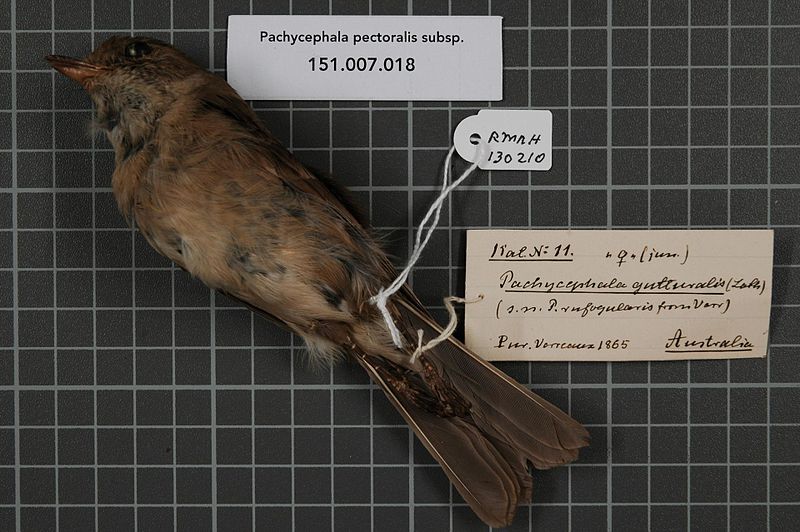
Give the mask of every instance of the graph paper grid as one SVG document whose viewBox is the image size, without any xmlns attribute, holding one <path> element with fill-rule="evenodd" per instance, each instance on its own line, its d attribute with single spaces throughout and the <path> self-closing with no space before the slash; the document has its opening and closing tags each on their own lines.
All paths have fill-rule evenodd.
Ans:
<svg viewBox="0 0 800 532">
<path fill-rule="evenodd" d="M 0 7 L 0 530 L 363 531 L 486 531 L 387 401 L 360 370 L 347 362 L 320 372 L 307 367 L 301 341 L 208 289 L 156 254 L 117 212 L 109 186 L 114 156 L 106 140 L 91 133 L 92 107 L 80 87 L 49 69 L 45 54 L 84 55 L 110 35 L 146 35 L 172 42 L 201 64 L 224 76 L 228 14 L 502 15 L 505 100 L 498 102 L 250 102 L 268 127 L 305 163 L 333 173 L 354 195 L 400 265 L 411 249 L 414 228 L 438 192 L 442 163 L 458 121 L 485 108 L 550 109 L 554 120 L 553 168 L 547 172 L 478 172 L 448 200 L 442 223 L 412 276 L 414 289 L 443 321 L 442 297 L 463 292 L 467 228 L 774 228 L 776 240 L 770 349 L 767 359 L 637 363 L 502 363 L 497 365 L 586 424 L 593 441 L 576 464 L 534 474 L 534 504 L 520 508 L 512 530 L 792 531 L 800 521 L 800 58 L 800 3 L 796 0 L 481 0 L 273 0 L 2 0 Z"/>
</svg>

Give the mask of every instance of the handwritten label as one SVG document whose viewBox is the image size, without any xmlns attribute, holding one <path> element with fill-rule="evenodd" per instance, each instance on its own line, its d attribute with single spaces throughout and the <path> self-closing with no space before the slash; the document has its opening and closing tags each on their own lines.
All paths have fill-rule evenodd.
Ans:
<svg viewBox="0 0 800 532">
<path fill-rule="evenodd" d="M 769 230 L 628 230 L 600 231 L 470 230 L 467 237 L 466 299 L 484 295 L 481 301 L 465 306 L 466 345 L 489 360 L 558 360 L 563 361 L 648 360 L 764 357 L 767 349 L 772 284 L 773 232 Z"/>
<path fill-rule="evenodd" d="M 274 16 L 231 15 L 228 22 L 227 75 L 229 83 L 246 99 L 276 100 L 502 100 L 502 17 L 490 16 Z"/>
<path fill-rule="evenodd" d="M 477 115 L 467 117 L 458 124 L 454 133 L 454 144 L 459 155 L 469 162 L 475 162 L 481 152 L 483 155 L 478 167 L 485 170 L 533 170 L 546 171 L 552 167 L 552 112 L 545 110 L 491 110 L 480 110 Z"/>
</svg>

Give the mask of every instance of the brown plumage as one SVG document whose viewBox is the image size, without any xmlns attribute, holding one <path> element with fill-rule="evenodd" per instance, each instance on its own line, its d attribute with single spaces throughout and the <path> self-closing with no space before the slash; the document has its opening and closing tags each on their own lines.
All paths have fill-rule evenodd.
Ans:
<svg viewBox="0 0 800 532">
<path fill-rule="evenodd" d="M 111 181 L 120 212 L 134 221 L 151 246 L 209 286 L 223 292 L 303 337 L 315 359 L 330 360 L 340 355 L 350 356 L 377 382 L 479 517 L 492 527 L 511 523 L 518 504 L 529 501 L 533 487 L 527 462 L 541 469 L 569 463 L 588 442 L 587 431 L 573 419 L 480 359 L 455 340 L 445 342 L 411 362 L 411 349 L 395 349 L 381 316 L 369 299 L 394 279 L 394 268 L 333 184 L 302 166 L 261 124 L 252 110 L 223 79 L 204 70 L 167 43 L 142 38 L 112 37 L 83 60 L 51 55 L 48 60 L 59 71 L 82 84 L 96 105 L 98 125 L 105 130 L 115 150 L 116 168 Z M 431 339 L 440 331 L 408 287 L 391 299 L 389 308 L 411 347 L 419 328 Z"/>
</svg>

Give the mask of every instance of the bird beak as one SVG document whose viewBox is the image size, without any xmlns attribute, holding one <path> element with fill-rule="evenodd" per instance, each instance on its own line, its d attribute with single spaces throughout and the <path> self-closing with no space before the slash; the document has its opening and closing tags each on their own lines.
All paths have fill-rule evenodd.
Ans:
<svg viewBox="0 0 800 532">
<path fill-rule="evenodd" d="M 49 55 L 45 57 L 51 66 L 62 74 L 79 83 L 87 88 L 92 78 L 101 72 L 108 69 L 85 61 L 66 56 L 56 55 Z"/>
</svg>

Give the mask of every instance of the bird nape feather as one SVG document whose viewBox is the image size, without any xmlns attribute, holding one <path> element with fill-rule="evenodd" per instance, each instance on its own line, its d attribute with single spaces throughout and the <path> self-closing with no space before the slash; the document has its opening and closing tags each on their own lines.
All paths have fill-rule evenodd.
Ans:
<svg viewBox="0 0 800 532">
<path fill-rule="evenodd" d="M 343 353 L 356 361 L 382 389 L 476 514 L 491 527 L 511 524 L 518 506 L 529 501 L 534 487 L 528 464 L 542 470 L 571 462 L 590 439 L 586 430 L 562 411 L 525 388 L 451 338 L 415 358 L 412 353 L 420 329 L 426 339 L 438 336 L 441 331 L 407 285 L 389 300 L 389 310 L 405 338 L 405 348 L 396 348 L 381 314 L 370 299 L 394 278 L 396 271 L 377 242 L 348 207 L 348 200 L 332 181 L 307 169 L 263 126 L 254 112 L 223 79 L 203 69 L 171 45 L 154 39 L 118 36 L 108 39 L 84 59 L 48 56 L 54 68 L 84 86 L 96 106 L 98 122 L 114 148 L 116 168 L 112 177 L 113 192 L 121 212 L 135 223 L 143 236 L 156 250 L 205 283 L 300 335 L 319 360 L 332 360 Z"/>
</svg>

